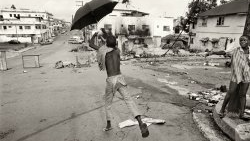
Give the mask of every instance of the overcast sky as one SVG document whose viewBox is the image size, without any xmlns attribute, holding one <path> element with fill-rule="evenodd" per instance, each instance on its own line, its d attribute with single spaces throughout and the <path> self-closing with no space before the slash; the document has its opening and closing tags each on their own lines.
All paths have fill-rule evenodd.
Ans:
<svg viewBox="0 0 250 141">
<path fill-rule="evenodd" d="M 45 10 L 53 14 L 55 18 L 65 19 L 67 21 L 71 21 L 72 15 L 76 12 L 77 8 L 76 4 L 80 4 L 82 3 L 77 3 L 78 0 L 0 0 L 1 6 L 0 8 L 9 7 L 13 4 L 14 4 L 17 9 L 20 8 L 26 8 L 34 10 Z M 151 15 L 160 16 L 176 17 L 180 16 L 184 16 L 186 11 L 187 11 L 187 4 L 193 0 L 130 0 L 133 7 L 143 12 L 150 13 Z M 84 3 L 89 1 L 91 0 L 82 0 L 85 2 Z"/>
</svg>

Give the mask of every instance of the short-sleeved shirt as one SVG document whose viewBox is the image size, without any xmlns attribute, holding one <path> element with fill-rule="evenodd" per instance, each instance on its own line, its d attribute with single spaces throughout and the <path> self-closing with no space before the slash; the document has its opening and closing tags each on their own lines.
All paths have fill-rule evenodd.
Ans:
<svg viewBox="0 0 250 141">
<path fill-rule="evenodd" d="M 247 54 L 246 55 L 241 47 L 238 47 L 233 50 L 232 50 L 231 67 L 231 81 L 236 82 L 238 85 L 240 82 L 249 83 L 250 81 L 250 68 L 248 64 L 249 62 L 249 53 Z"/>
</svg>

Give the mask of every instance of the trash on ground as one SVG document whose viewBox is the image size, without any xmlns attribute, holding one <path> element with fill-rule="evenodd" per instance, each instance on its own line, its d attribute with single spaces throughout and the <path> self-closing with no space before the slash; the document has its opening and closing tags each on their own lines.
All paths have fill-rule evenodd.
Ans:
<svg viewBox="0 0 250 141">
<path fill-rule="evenodd" d="M 189 81 L 189 83 L 193 84 L 197 84 L 197 82 L 195 81 Z"/>
<path fill-rule="evenodd" d="M 213 63 L 206 61 L 206 63 L 204 63 L 204 66 L 219 66 L 221 64 L 217 63 Z"/>
<path fill-rule="evenodd" d="M 143 120 L 142 118 L 142 122 L 146 123 L 148 127 L 149 126 L 152 124 L 164 124 L 165 122 L 165 120 L 159 119 L 148 118 L 144 118 Z M 138 121 L 134 121 L 130 119 L 125 121 L 124 121 L 120 123 L 119 122 L 119 126 L 118 124 L 119 128 L 130 127 L 131 126 L 138 125 Z"/>
<path fill-rule="evenodd" d="M 250 115 L 250 109 L 245 109 L 245 113 L 249 115 Z"/>
<path fill-rule="evenodd" d="M 179 83 L 173 81 L 172 82 L 165 79 L 158 78 L 157 80 L 160 82 L 172 85 L 175 85 Z"/>
<path fill-rule="evenodd" d="M 3 139 L 9 135 L 10 134 L 12 134 L 16 131 L 12 129 L 9 130 L 5 132 L 0 132 L 0 139 Z"/>
<path fill-rule="evenodd" d="M 139 95 L 137 95 L 136 98 L 137 99 L 141 98 L 141 96 Z"/>
<path fill-rule="evenodd" d="M 25 70 L 23 70 L 23 73 L 27 73 L 27 71 Z"/>
<path fill-rule="evenodd" d="M 220 90 L 216 90 L 210 89 L 206 91 L 201 91 L 196 93 L 192 92 L 188 93 L 189 97 L 189 99 L 193 100 L 198 101 L 205 104 L 210 107 L 212 107 L 216 105 L 219 101 L 223 99 L 226 94 L 225 92 L 221 92 Z"/>
<path fill-rule="evenodd" d="M 78 62 L 75 64 L 69 61 L 58 61 L 57 63 L 56 61 L 55 67 L 56 69 L 67 68 L 78 68 L 87 67 L 91 67 L 90 63 L 82 64 Z"/>
</svg>

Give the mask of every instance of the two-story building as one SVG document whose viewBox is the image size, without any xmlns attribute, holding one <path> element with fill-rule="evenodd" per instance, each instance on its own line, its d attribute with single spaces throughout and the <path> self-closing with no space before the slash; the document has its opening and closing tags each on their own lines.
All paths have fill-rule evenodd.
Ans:
<svg viewBox="0 0 250 141">
<path fill-rule="evenodd" d="M 234 46 L 239 46 L 239 38 L 243 33 L 244 28 L 247 14 L 248 10 L 248 0 L 236 0 L 229 3 L 222 5 L 219 6 L 212 9 L 199 14 L 196 24 L 191 24 L 190 27 L 190 40 L 189 45 L 190 43 L 190 48 L 195 49 L 201 50 L 203 51 L 207 49 L 210 50 L 224 50 L 230 48 Z"/>
<path fill-rule="evenodd" d="M 37 43 L 41 41 L 43 41 L 51 37 L 52 32 L 51 25 L 52 18 L 52 14 L 48 12 L 44 12 L 34 11 L 27 9 L 2 9 L 1 11 L 2 19 L 4 19 L 0 21 L 0 42 L 7 42 L 11 40 L 17 40 L 21 42 L 33 43 Z"/>
<path fill-rule="evenodd" d="M 118 46 L 122 51 L 125 49 L 121 49 L 125 46 L 125 42 L 128 42 L 130 48 L 129 51 L 134 45 L 136 46 L 140 46 L 139 44 L 145 45 L 146 44 L 150 46 L 159 47 L 160 47 L 161 43 L 161 38 L 165 36 L 173 33 L 173 27 L 174 21 L 173 23 L 174 18 L 172 17 L 156 17 L 150 16 L 150 14 L 134 9 L 136 8 L 126 7 L 118 4 L 113 11 L 113 12 L 106 16 L 100 21 L 98 22 L 97 27 L 98 30 L 102 28 L 109 29 L 113 32 L 112 33 L 118 36 Z"/>
</svg>

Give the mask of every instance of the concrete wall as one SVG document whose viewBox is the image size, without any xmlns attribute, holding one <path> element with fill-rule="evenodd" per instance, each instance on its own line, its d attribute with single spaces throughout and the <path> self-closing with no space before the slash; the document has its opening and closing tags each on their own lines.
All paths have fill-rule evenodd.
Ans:
<svg viewBox="0 0 250 141">
<path fill-rule="evenodd" d="M 33 43 L 32 42 L 31 38 L 33 37 L 9 37 L 5 35 L 0 35 L 0 42 L 7 42 L 11 40 L 15 40 L 19 39 L 17 40 L 23 43 L 27 43 L 25 42 L 29 43 Z"/>
<path fill-rule="evenodd" d="M 191 32 L 196 34 L 195 36 L 191 36 L 192 39 L 193 37 L 193 44 L 190 44 L 190 48 L 193 48 L 201 50 L 209 49 L 209 50 L 213 49 L 214 50 L 224 50 L 225 48 L 229 48 L 235 45 L 239 47 L 239 41 L 238 43 L 239 38 L 242 34 L 244 29 L 245 19 L 246 21 L 246 15 L 229 15 L 225 17 L 223 26 L 217 26 L 217 18 L 219 17 L 208 17 L 207 20 L 207 26 L 202 26 L 202 19 L 198 19 L 197 25 L 195 25 L 195 29 L 192 29 L 192 25 L 190 26 L 190 30 Z M 209 41 L 204 44 L 204 43 L 200 41 L 203 38 L 205 38 L 208 37 L 210 41 L 213 37 L 214 38 L 220 39 L 219 43 L 218 43 L 214 45 Z M 228 43 L 226 47 L 222 45 L 225 39 L 228 39 Z"/>
</svg>

